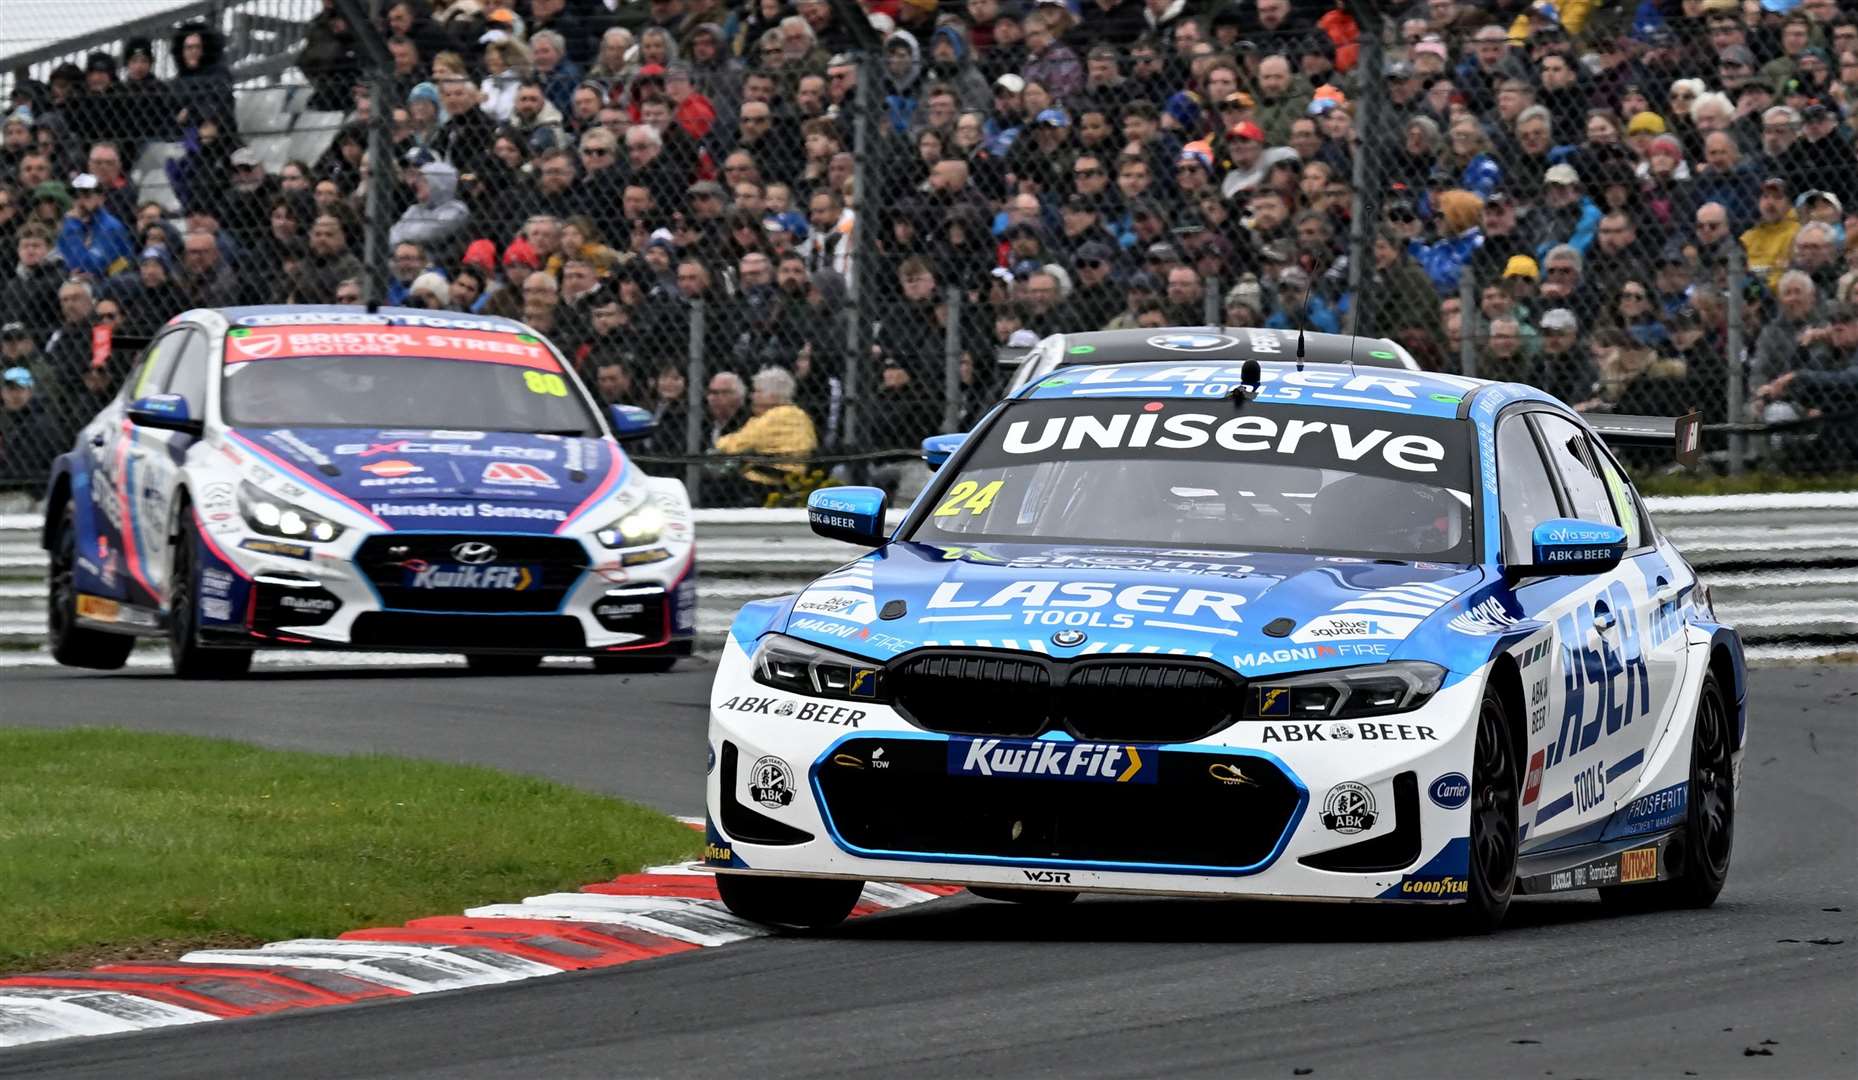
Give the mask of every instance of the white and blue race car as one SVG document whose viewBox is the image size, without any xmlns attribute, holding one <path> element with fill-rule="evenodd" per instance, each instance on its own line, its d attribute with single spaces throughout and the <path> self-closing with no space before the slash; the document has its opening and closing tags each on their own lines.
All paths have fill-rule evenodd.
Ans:
<svg viewBox="0 0 1858 1080">
<path fill-rule="evenodd" d="M 732 911 L 768 923 L 823 926 L 846 916 L 869 880 L 959 884 L 992 899 L 1059 902 L 1089 892 L 1435 903 L 1466 930 L 1496 927 L 1515 895 L 1590 888 L 1623 905 L 1708 905 L 1728 874 L 1746 714 L 1741 639 L 1715 618 L 1705 587 L 1651 521 L 1627 476 L 1589 421 L 1531 387 L 1346 365 L 1202 361 L 1189 349 L 1173 360 L 1064 368 L 1010 396 L 969 433 L 925 442 L 936 478 L 893 530 L 877 489 L 827 488 L 809 502 L 814 531 L 876 549 L 786 598 L 748 604 L 735 619 L 711 692 L 706 858 Z M 1695 423 L 1616 418 L 1599 425 L 1626 437 L 1694 445 Z"/>
<path fill-rule="evenodd" d="M 497 318 L 393 308 L 272 307 L 190 311 L 174 319 L 146 346 L 117 398 L 83 430 L 50 474 L 43 539 L 49 554 L 49 632 L 52 655 L 64 665 L 108 669 L 124 665 L 137 636 L 166 636 L 177 675 L 224 678 L 248 670 L 254 648 L 463 652 L 474 669 L 492 673 L 531 670 L 548 654 L 590 655 L 601 670 L 662 670 L 690 651 L 695 637 L 695 547 L 689 503 L 681 482 L 642 474 L 619 445 L 653 430 L 650 413 L 624 406 L 602 409 L 551 344 L 523 324 Z"/>
</svg>

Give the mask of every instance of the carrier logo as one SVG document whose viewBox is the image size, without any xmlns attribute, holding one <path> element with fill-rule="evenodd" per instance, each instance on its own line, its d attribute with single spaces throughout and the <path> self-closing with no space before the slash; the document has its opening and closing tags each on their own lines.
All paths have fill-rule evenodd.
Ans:
<svg viewBox="0 0 1858 1080">
<path fill-rule="evenodd" d="M 1437 805 L 1445 809 L 1457 809 L 1465 805 L 1469 800 L 1469 782 L 1464 774 L 1455 772 L 1443 775 L 1437 778 L 1428 790 L 1429 798 Z"/>
<path fill-rule="evenodd" d="M 1160 769 L 1157 757 L 1144 758 L 1134 746 L 1079 742 L 1024 741 L 1000 739 L 956 739 L 949 742 L 948 765 L 951 774 L 988 777 L 1010 777 L 1124 783 L 1155 783 Z"/>
</svg>

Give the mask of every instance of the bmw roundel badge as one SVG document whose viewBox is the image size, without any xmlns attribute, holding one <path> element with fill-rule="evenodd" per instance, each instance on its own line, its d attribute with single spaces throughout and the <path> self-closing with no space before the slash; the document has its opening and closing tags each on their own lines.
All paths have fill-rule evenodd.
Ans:
<svg viewBox="0 0 1858 1080">
<path fill-rule="evenodd" d="M 1065 629 L 1054 633 L 1051 638 L 1054 645 L 1061 647 L 1072 647 L 1083 644 L 1088 636 L 1084 632 L 1072 629 Z"/>
</svg>

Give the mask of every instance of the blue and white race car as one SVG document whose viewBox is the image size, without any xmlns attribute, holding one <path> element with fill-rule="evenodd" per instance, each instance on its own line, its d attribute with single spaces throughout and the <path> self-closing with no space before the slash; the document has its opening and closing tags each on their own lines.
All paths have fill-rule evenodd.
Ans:
<svg viewBox="0 0 1858 1080">
<path fill-rule="evenodd" d="M 50 554 L 49 623 L 51 652 L 64 665 L 108 669 L 124 665 L 137 635 L 166 635 L 176 675 L 223 678 L 247 671 L 254 647 L 463 652 L 474 669 L 498 673 L 533 669 L 545 654 L 588 654 L 602 670 L 662 670 L 690 651 L 695 633 L 695 551 L 689 502 L 679 481 L 646 476 L 629 462 L 618 442 L 651 432 L 651 415 L 628 407 L 600 408 L 553 346 L 521 323 L 496 318 L 388 308 L 277 307 L 189 311 L 152 339 L 116 398 L 82 432 L 50 474 L 43 541 Z"/>
<path fill-rule="evenodd" d="M 1060 902 L 1088 892 L 1427 902 L 1467 930 L 1496 927 L 1515 895 L 1595 887 L 1621 905 L 1708 905 L 1727 875 L 1747 710 L 1740 635 L 1716 620 L 1705 587 L 1654 525 L 1614 456 L 1585 419 L 1531 387 L 1343 365 L 1204 361 L 1186 354 L 1172 361 L 1065 368 L 1005 400 L 970 433 L 924 443 L 938 476 L 892 531 L 877 489 L 827 488 L 809 503 L 814 531 L 876 548 L 790 597 L 748 604 L 735 619 L 711 692 L 706 858 L 732 911 L 770 923 L 825 926 L 845 916 L 869 880 L 956 884 L 993 899 Z M 1625 437 L 1694 443 L 1695 424 L 1615 418 L 1600 425 Z"/>
</svg>

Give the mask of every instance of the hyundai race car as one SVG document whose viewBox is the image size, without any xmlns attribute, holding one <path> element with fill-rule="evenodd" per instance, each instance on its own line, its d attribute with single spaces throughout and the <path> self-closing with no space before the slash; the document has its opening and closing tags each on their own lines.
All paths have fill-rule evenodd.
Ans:
<svg viewBox="0 0 1858 1080">
<path fill-rule="evenodd" d="M 651 432 L 651 415 L 626 406 L 601 409 L 552 345 L 520 323 L 496 318 L 387 308 L 261 307 L 187 311 L 154 336 L 114 400 L 82 432 L 51 473 L 42 540 L 50 553 L 49 624 L 52 654 L 66 665 L 109 669 L 123 666 L 137 636 L 166 635 L 176 675 L 224 677 L 247 671 L 255 647 L 463 652 L 474 669 L 498 673 L 533 669 L 545 654 L 587 654 L 603 670 L 662 670 L 690 651 L 695 633 L 694 539 L 687 495 L 678 481 L 646 476 L 628 461 L 618 442 Z"/>
<path fill-rule="evenodd" d="M 1622 905 L 1709 905 L 1726 881 L 1747 714 L 1740 636 L 1716 620 L 1706 588 L 1656 527 L 1595 425 L 1624 440 L 1695 446 L 1695 419 L 1585 418 L 1531 387 L 1348 365 L 1202 361 L 1189 351 L 1173 361 L 1065 368 L 1000 403 L 970 434 L 925 441 L 936 476 L 893 531 L 877 488 L 825 488 L 808 505 L 814 531 L 875 548 L 789 597 L 747 604 L 735 619 L 714 681 L 710 712 L 706 859 L 733 911 L 768 923 L 823 926 L 846 915 L 868 880 L 958 884 L 994 900 L 1065 901 L 1085 892 L 1428 903 L 1465 930 L 1495 927 L 1516 895 L 1592 888 Z"/>
</svg>

